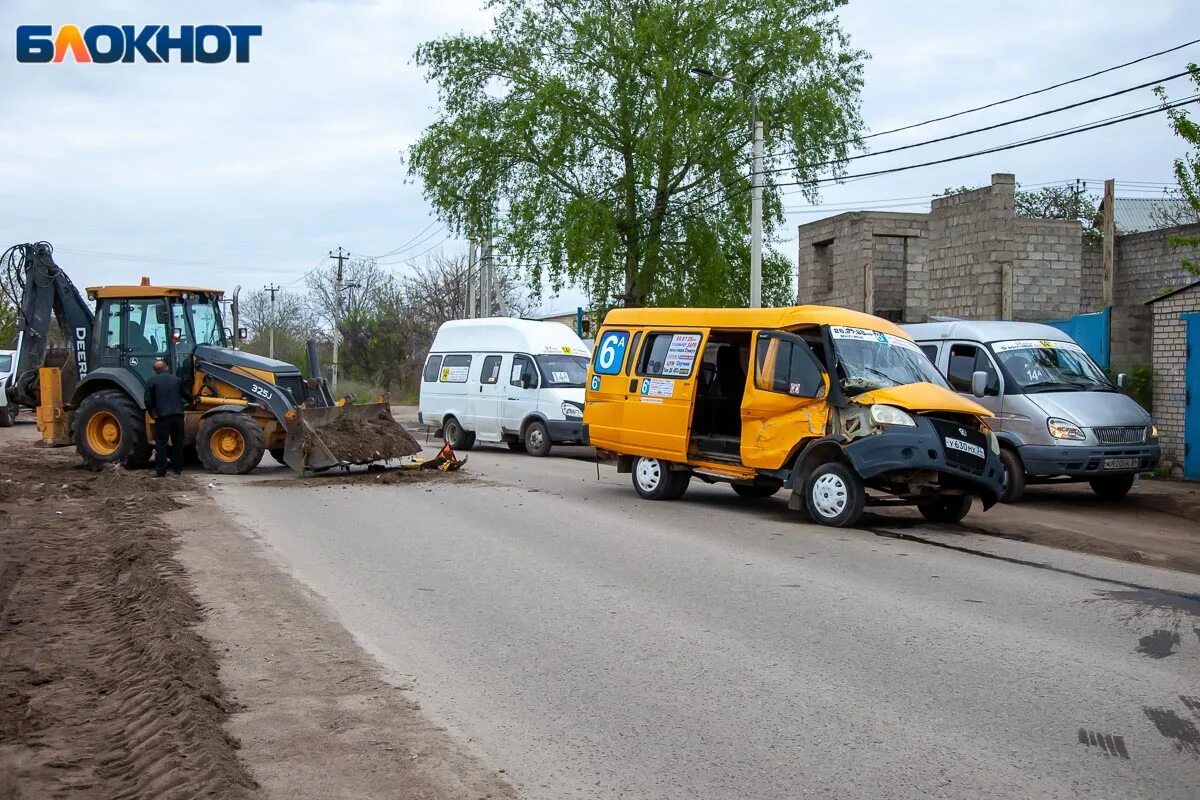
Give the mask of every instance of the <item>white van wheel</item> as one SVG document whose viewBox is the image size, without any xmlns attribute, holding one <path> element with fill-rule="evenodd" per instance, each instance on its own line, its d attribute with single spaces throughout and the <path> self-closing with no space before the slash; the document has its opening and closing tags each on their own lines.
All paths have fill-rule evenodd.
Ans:
<svg viewBox="0 0 1200 800">
<path fill-rule="evenodd" d="M 443 424 L 443 438 L 454 450 L 463 451 L 467 451 L 472 448 L 475 440 L 474 434 L 466 431 L 455 417 L 448 417 Z"/>
<path fill-rule="evenodd" d="M 531 455 L 540 457 L 548 455 L 551 451 L 552 443 L 546 426 L 540 421 L 534 420 L 527 425 L 524 436 L 525 451 Z"/>
<path fill-rule="evenodd" d="M 805 491 L 806 509 L 814 522 L 835 527 L 843 527 L 855 524 L 862 516 L 865 506 L 865 488 L 860 477 L 843 463 L 831 462 L 822 465 L 812 472 L 807 482 Z"/>
</svg>

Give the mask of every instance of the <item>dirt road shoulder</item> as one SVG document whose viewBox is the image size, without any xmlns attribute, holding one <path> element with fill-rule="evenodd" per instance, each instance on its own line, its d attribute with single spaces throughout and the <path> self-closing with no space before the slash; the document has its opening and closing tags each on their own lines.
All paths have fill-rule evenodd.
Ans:
<svg viewBox="0 0 1200 800">
<path fill-rule="evenodd" d="M 230 731 L 242 741 L 242 757 L 268 796 L 297 800 L 343 798 L 506 798 L 515 796 L 498 771 L 479 762 L 443 730 L 433 725 L 329 614 L 320 600 L 269 560 L 269 553 L 205 496 L 194 508 L 167 515 L 182 538 L 180 557 L 207 608 L 200 630 L 219 654 L 221 681 L 242 706 L 230 721 Z"/>
</svg>

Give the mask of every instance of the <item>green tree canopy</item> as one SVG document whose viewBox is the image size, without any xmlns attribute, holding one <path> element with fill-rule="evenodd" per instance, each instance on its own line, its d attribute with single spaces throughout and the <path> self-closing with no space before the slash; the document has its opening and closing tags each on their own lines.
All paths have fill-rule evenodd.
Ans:
<svg viewBox="0 0 1200 800">
<path fill-rule="evenodd" d="M 491 32 L 479 36 L 455 35 L 424 43 L 415 58 L 439 88 L 440 114 L 409 151 L 411 173 L 423 180 L 425 195 L 452 226 L 463 233 L 482 232 L 489 221 L 505 263 L 524 272 L 535 287 L 547 276 L 555 290 L 570 282 L 583 286 L 596 305 L 742 305 L 749 295 L 749 164 L 753 86 L 766 124 L 764 230 L 767 241 L 783 220 L 779 182 L 799 181 L 810 200 L 817 196 L 816 179 L 843 159 L 857 142 L 863 53 L 851 48 L 834 12 L 845 0 L 492 0 L 497 13 Z M 764 302 L 784 303 L 791 299 L 791 266 L 781 254 L 768 249 L 763 256 Z M 741 87 L 692 75 L 693 65 L 735 77 Z M 795 172 L 770 172 L 782 165 L 799 165 Z"/>
<path fill-rule="evenodd" d="M 1173 131 L 1190 146 L 1191 151 L 1173 162 L 1173 170 L 1178 186 L 1178 197 L 1187 201 L 1197 218 L 1200 218 L 1200 127 L 1183 108 L 1172 108 L 1164 87 L 1158 86 L 1155 90 L 1168 114 Z M 1200 236 L 1184 236 L 1172 236 L 1170 242 L 1174 247 L 1187 248 L 1200 248 Z M 1183 258 L 1182 267 L 1190 274 L 1200 276 L 1200 263 L 1190 258 Z M 1189 63 L 1188 67 L 1193 84 L 1200 90 L 1200 67 Z M 1192 222 L 1196 220 L 1184 219 L 1178 222 Z"/>
</svg>

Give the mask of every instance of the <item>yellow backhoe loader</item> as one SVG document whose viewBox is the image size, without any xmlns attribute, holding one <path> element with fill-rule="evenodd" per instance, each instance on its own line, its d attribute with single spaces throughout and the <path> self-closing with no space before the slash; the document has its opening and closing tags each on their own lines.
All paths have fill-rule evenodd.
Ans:
<svg viewBox="0 0 1200 800">
<path fill-rule="evenodd" d="M 0 268 L 6 268 L 6 286 L 20 310 L 15 376 L 7 399 L 36 410 L 43 443 L 50 446 L 74 445 L 86 464 L 96 470 L 107 464 L 143 465 L 150 460 L 154 426 L 144 410 L 144 391 L 156 360 L 165 360 L 190 392 L 184 425 L 186 442 L 209 471 L 228 474 L 250 473 L 267 452 L 302 475 L 339 466 L 375 463 L 417 454 L 422 446 L 393 418 L 387 401 L 358 405 L 334 399 L 319 373 L 314 346 L 309 347 L 310 377 L 306 380 L 296 366 L 230 348 L 220 309 L 221 290 L 155 286 L 144 277 L 139 285 L 92 286 L 86 292 L 95 305 L 94 313 L 64 271 L 54 262 L 52 246 L 42 242 L 15 246 L 0 257 Z M 443 453 L 423 466 L 458 467 L 453 454 Z M 51 348 L 52 318 L 61 339 Z"/>
</svg>

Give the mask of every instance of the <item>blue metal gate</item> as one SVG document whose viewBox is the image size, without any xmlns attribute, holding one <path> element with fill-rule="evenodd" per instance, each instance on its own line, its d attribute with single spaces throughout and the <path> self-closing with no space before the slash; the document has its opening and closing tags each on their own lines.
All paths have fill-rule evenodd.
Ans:
<svg viewBox="0 0 1200 800">
<path fill-rule="evenodd" d="M 1108 369 L 1110 362 L 1110 308 L 1106 307 L 1103 311 L 1077 315 L 1065 320 L 1047 321 L 1046 324 L 1064 331 L 1082 347 L 1101 368 Z"/>
<path fill-rule="evenodd" d="M 1184 477 L 1191 480 L 1200 480 L 1200 312 L 1188 312 L 1180 315 L 1187 325 L 1187 353 L 1185 365 L 1185 410 L 1184 433 Z"/>
</svg>

